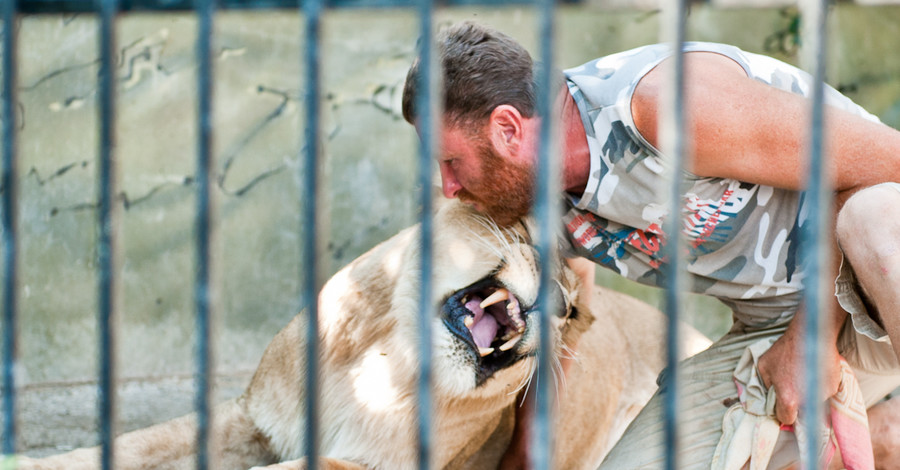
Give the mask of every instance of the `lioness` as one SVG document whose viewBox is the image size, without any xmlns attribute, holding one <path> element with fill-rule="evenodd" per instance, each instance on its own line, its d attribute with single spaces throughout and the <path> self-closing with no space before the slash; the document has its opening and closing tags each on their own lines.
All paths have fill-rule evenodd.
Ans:
<svg viewBox="0 0 900 470">
<path fill-rule="evenodd" d="M 434 437 L 433 462 L 436 469 L 495 469 L 512 436 L 517 393 L 528 384 L 536 364 L 538 264 L 530 241 L 531 223 L 525 222 L 502 231 L 461 203 L 450 202 L 437 212 L 434 221 Z M 417 319 L 419 230 L 412 226 L 350 263 L 327 282 L 319 297 L 321 356 L 321 467 L 401 469 L 416 467 L 416 421 Z M 555 283 L 551 290 L 558 306 L 551 323 L 558 357 L 570 353 L 567 346 L 578 346 L 575 361 L 558 385 L 562 399 L 558 406 L 555 456 L 558 469 L 594 468 L 657 386 L 654 381 L 663 364 L 664 323 L 658 310 L 614 291 L 600 289 L 590 305 L 578 296 L 578 278 L 561 259 L 554 259 Z M 215 469 L 235 469 L 271 465 L 265 468 L 305 468 L 304 453 L 304 337 L 307 318 L 301 313 L 269 345 L 245 394 L 215 409 L 212 448 Z M 152 427 L 125 434 L 116 439 L 117 469 L 194 468 L 195 417 L 190 415 Z M 41 460 L 23 460 L 24 468 L 77 470 L 97 467 L 97 449 L 82 449 Z M 688 339 L 705 346 L 702 336 L 690 330 Z"/>
</svg>

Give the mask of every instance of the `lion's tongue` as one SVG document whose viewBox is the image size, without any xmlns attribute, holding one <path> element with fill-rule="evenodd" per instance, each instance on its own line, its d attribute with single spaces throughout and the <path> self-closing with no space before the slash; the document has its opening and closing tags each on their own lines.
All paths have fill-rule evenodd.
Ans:
<svg viewBox="0 0 900 470">
<path fill-rule="evenodd" d="M 492 315 L 484 315 L 484 309 L 479 306 L 481 299 L 476 299 L 471 300 L 465 304 L 466 308 L 471 311 L 474 315 L 473 323 L 469 327 L 471 333 L 474 341 L 479 348 L 488 348 L 495 337 L 499 328 L 497 321 Z"/>
</svg>

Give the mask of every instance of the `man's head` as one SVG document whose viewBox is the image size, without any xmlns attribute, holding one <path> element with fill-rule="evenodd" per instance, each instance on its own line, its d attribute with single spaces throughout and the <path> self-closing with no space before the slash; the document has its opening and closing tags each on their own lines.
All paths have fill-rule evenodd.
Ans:
<svg viewBox="0 0 900 470">
<path fill-rule="evenodd" d="M 530 211 L 533 199 L 535 145 L 537 134 L 537 121 L 535 111 L 535 87 L 532 74 L 533 62 L 527 51 L 513 39 L 497 31 L 466 21 L 446 29 L 440 33 L 438 40 L 443 86 L 443 128 L 438 160 L 445 197 L 456 197 L 475 206 L 477 210 L 491 217 L 501 226 L 511 224 Z M 406 80 L 402 102 L 404 118 L 415 126 L 419 118 L 415 109 L 421 65 L 417 59 L 411 67 Z"/>
<path fill-rule="evenodd" d="M 483 123 L 497 106 L 504 104 L 511 105 L 526 117 L 532 117 L 535 113 L 536 100 L 533 76 L 533 62 L 528 52 L 512 38 L 500 32 L 475 23 L 463 22 L 442 30 L 437 39 L 441 68 L 443 72 L 443 111 L 445 120 L 456 125 Z M 408 71 L 402 101 L 402 110 L 405 119 L 412 124 L 416 123 L 418 116 L 415 108 L 418 92 L 417 88 L 421 65 L 417 58 Z"/>
</svg>

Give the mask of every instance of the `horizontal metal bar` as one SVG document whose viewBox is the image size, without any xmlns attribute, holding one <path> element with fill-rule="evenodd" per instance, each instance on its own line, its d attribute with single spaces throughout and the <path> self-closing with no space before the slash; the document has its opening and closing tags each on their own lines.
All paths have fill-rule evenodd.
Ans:
<svg viewBox="0 0 900 470">
<path fill-rule="evenodd" d="M 97 8 L 94 0 L 18 0 L 19 12 L 32 14 L 51 13 L 75 13 L 96 12 Z M 193 0 L 122 0 L 119 5 L 119 11 L 125 12 L 136 11 L 193 11 L 195 4 Z M 329 0 L 323 3 L 324 8 L 412 8 L 418 5 L 417 0 Z M 297 0 L 218 0 L 217 9 L 229 10 L 254 9 L 297 9 Z M 439 3 L 444 6 L 492 6 L 531 5 L 533 1 L 527 0 L 445 0 Z M 580 3 L 582 0 L 568 0 L 564 3 Z"/>
<path fill-rule="evenodd" d="M 93 0 L 17 0 L 18 11 L 30 14 L 96 12 L 97 8 Z M 121 0 L 119 11 L 190 11 L 194 9 L 192 0 Z M 562 0 L 557 4 L 581 4 L 605 10 L 659 10 L 659 0 Z M 232 10 L 251 9 L 285 9 L 296 10 L 298 1 L 288 0 L 220 0 L 216 9 Z M 417 0 L 329 0 L 322 6 L 329 8 L 413 8 L 418 4 Z M 691 3 L 707 3 L 715 8 L 773 8 L 794 5 L 797 0 L 711 0 L 699 1 L 695 0 Z M 533 0 L 444 0 L 436 3 L 442 6 L 526 6 L 533 5 Z M 900 5 L 900 0 L 857 0 L 853 3 L 865 6 L 880 5 Z"/>
</svg>

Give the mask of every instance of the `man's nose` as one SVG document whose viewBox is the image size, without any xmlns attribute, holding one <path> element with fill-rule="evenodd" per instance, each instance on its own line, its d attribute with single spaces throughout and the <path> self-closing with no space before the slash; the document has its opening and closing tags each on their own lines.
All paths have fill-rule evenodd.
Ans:
<svg viewBox="0 0 900 470">
<path fill-rule="evenodd" d="M 458 192 L 463 188 L 456 178 L 452 170 L 442 163 L 440 170 L 442 182 L 442 187 L 443 193 L 446 198 L 456 198 Z"/>
</svg>

